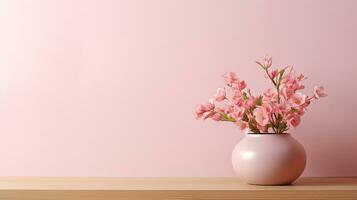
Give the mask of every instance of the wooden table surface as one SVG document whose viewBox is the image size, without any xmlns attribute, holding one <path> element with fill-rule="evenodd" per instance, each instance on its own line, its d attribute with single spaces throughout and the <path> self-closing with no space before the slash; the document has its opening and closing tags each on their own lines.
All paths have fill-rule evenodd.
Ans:
<svg viewBox="0 0 357 200">
<path fill-rule="evenodd" d="M 236 178 L 78 178 L 49 178 L 27 177 L 2 177 L 0 180 L 0 200 L 66 200 L 73 199 L 80 200 L 119 199 L 128 200 L 163 199 L 182 200 L 186 199 L 191 200 L 211 200 L 268 199 L 285 199 L 289 200 L 306 199 L 330 199 L 357 200 L 357 178 L 301 178 L 292 185 L 280 186 L 260 186 L 248 185 Z"/>
</svg>

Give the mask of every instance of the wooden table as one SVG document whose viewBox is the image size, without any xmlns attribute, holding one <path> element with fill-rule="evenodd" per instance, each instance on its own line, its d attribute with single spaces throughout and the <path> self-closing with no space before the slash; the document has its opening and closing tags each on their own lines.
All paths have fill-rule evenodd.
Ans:
<svg viewBox="0 0 357 200">
<path fill-rule="evenodd" d="M 235 178 L 34 178 L 28 177 L 8 178 L 4 177 L 0 179 L 0 200 L 67 200 L 71 199 L 80 200 L 96 200 L 103 199 L 114 200 L 118 199 L 129 200 L 161 200 L 165 199 L 176 200 L 216 200 L 263 199 L 284 199 L 288 200 L 307 199 L 315 199 L 334 200 L 338 199 L 349 200 L 357 200 L 357 178 L 302 178 L 292 185 L 284 186 L 258 186 L 248 185 Z"/>
</svg>

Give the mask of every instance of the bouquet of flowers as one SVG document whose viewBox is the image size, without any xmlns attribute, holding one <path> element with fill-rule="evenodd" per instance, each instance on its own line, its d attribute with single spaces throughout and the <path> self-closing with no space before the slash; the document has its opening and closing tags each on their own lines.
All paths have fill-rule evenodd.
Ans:
<svg viewBox="0 0 357 200">
<path fill-rule="evenodd" d="M 272 65 L 272 57 L 266 56 L 263 62 L 255 61 L 265 73 L 267 78 L 272 83 L 273 87 L 266 90 L 262 95 L 254 96 L 244 80 L 240 80 L 235 73 L 231 72 L 225 73 L 224 78 L 227 86 L 223 88 L 218 88 L 214 98 L 204 104 L 196 106 L 196 117 L 199 119 L 206 119 L 210 118 L 216 121 L 222 121 L 231 122 L 239 126 L 241 130 L 248 131 L 255 133 L 265 133 L 272 132 L 277 134 L 286 132 L 292 127 L 296 127 L 300 124 L 302 115 L 303 116 L 311 102 L 327 96 L 322 85 L 314 87 L 314 91 L 311 96 L 305 95 L 300 91 L 306 87 L 301 82 L 307 78 L 302 74 L 297 74 L 291 66 L 280 69 L 271 69 Z"/>
</svg>

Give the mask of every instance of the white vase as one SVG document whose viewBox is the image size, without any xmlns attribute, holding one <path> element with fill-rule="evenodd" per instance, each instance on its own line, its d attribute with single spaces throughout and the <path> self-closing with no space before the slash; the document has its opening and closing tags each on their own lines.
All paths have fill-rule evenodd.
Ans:
<svg viewBox="0 0 357 200">
<path fill-rule="evenodd" d="M 288 133 L 274 134 L 276 133 L 263 133 L 259 134 L 249 133 L 236 145 L 232 154 L 232 161 L 233 167 L 238 176 L 244 181 L 250 184 L 263 185 L 277 185 L 290 184 L 296 180 L 301 175 L 305 168 L 306 164 L 306 154 L 303 146 Z"/>
</svg>

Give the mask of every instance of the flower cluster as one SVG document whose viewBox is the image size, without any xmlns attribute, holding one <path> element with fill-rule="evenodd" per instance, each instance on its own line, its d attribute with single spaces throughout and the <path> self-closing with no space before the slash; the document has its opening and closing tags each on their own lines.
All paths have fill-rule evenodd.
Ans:
<svg viewBox="0 0 357 200">
<path fill-rule="evenodd" d="M 216 121 L 223 121 L 232 122 L 245 131 L 250 131 L 254 133 L 268 133 L 266 132 L 283 133 L 290 129 L 289 128 L 298 126 L 301 122 L 301 118 L 304 114 L 312 101 L 327 96 L 322 86 L 315 86 L 313 95 L 308 96 L 300 92 L 306 87 L 301 83 L 306 77 L 302 74 L 296 74 L 291 66 L 275 70 L 271 69 L 273 58 L 266 56 L 263 62 L 256 62 L 264 71 L 267 79 L 271 81 L 274 87 L 266 90 L 263 95 L 253 96 L 245 81 L 238 78 L 235 73 L 229 72 L 224 75 L 226 87 L 218 89 L 213 99 L 206 103 L 197 106 L 196 111 L 197 118 L 202 119 L 206 119 L 210 118 Z"/>
</svg>

